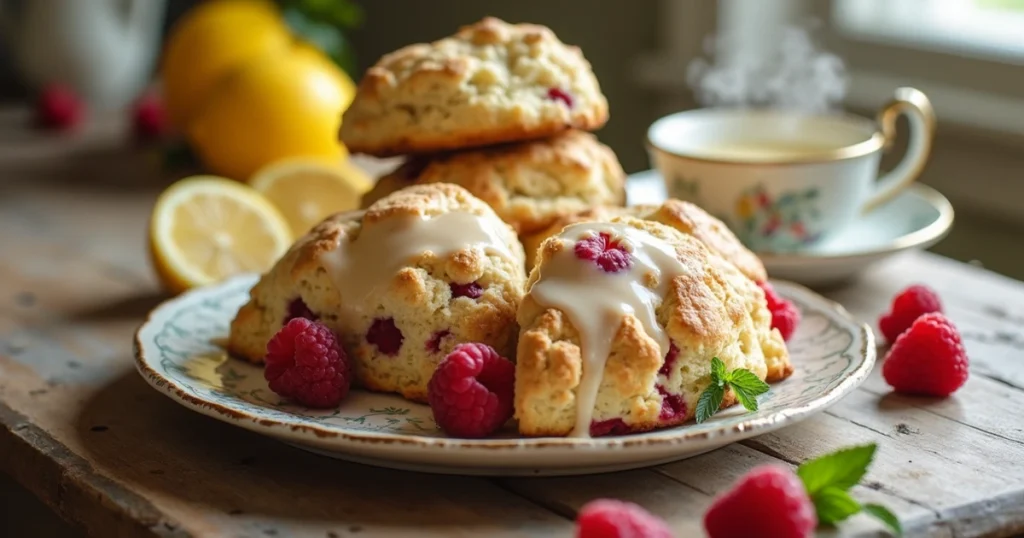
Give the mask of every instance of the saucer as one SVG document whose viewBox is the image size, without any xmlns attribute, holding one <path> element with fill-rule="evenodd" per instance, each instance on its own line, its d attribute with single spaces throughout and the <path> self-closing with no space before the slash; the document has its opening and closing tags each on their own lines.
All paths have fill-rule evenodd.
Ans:
<svg viewBox="0 0 1024 538">
<path fill-rule="evenodd" d="M 954 221 L 953 208 L 947 199 L 935 189 L 916 183 L 891 201 L 856 221 L 845 229 L 799 252 L 787 253 L 757 252 L 771 277 L 788 280 L 811 286 L 827 286 L 841 283 L 854 277 L 875 263 L 900 252 L 930 247 L 948 234 Z M 666 198 L 663 180 L 656 171 L 650 170 L 631 175 L 626 186 L 630 204 L 658 204 Z"/>
</svg>

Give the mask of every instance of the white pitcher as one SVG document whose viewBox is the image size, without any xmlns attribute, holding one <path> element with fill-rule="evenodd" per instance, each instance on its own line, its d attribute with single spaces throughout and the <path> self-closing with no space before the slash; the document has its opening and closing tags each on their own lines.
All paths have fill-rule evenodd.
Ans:
<svg viewBox="0 0 1024 538">
<path fill-rule="evenodd" d="M 165 11 L 165 0 L 24 0 L 13 3 L 8 0 L 0 0 L 0 28 L 24 81 L 35 88 L 51 83 L 63 83 L 74 89 L 93 107 L 103 109 L 121 108 L 135 98 L 150 78 L 161 37 L 161 27 Z"/>
</svg>

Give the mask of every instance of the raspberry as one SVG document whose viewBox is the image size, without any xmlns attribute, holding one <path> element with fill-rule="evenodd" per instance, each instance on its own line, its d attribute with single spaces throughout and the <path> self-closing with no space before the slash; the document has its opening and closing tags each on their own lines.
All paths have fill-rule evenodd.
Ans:
<svg viewBox="0 0 1024 538">
<path fill-rule="evenodd" d="M 36 104 L 36 114 L 38 122 L 45 127 L 61 130 L 69 129 L 79 124 L 83 118 L 84 105 L 76 94 L 69 88 L 59 85 L 53 85 L 44 89 L 38 97 Z"/>
<path fill-rule="evenodd" d="M 679 350 L 675 343 L 670 341 L 670 347 L 667 353 L 663 364 L 658 373 L 661 375 L 669 376 L 671 374 L 671 370 L 678 358 Z"/>
<path fill-rule="evenodd" d="M 636 504 L 610 499 L 597 499 L 584 505 L 577 514 L 576 538 L 672 538 L 673 534 L 665 522 Z"/>
<path fill-rule="evenodd" d="M 710 538 L 743 538 L 759 536 L 778 538 L 801 538 L 812 537 L 817 523 L 816 511 L 800 479 L 793 472 L 783 467 L 769 464 L 755 467 L 738 481 L 732 490 L 715 499 L 704 517 L 704 526 Z"/>
<path fill-rule="evenodd" d="M 553 87 L 548 90 L 547 95 L 548 99 L 559 101 L 563 103 L 569 108 L 573 108 L 574 101 L 571 95 L 567 92 L 559 88 Z"/>
<path fill-rule="evenodd" d="M 466 284 L 459 284 L 452 282 L 449 285 L 453 298 L 462 297 L 467 297 L 473 299 L 479 298 L 483 293 L 483 288 L 475 282 L 473 282 Z"/>
<path fill-rule="evenodd" d="M 662 405 L 659 416 L 659 419 L 664 422 L 676 422 L 687 414 L 687 404 L 681 395 L 668 393 L 660 384 L 657 388 L 662 397 Z"/>
<path fill-rule="evenodd" d="M 334 333 L 322 324 L 302 318 L 295 318 L 287 323 L 267 344 L 264 376 L 271 390 L 280 395 L 308 407 L 325 408 L 337 406 L 349 391 L 351 379 L 349 362 Z"/>
<path fill-rule="evenodd" d="M 602 421 L 595 421 L 590 424 L 590 433 L 591 437 L 599 437 L 609 435 L 622 435 L 630 432 L 629 426 L 620 418 L 615 418 Z"/>
<path fill-rule="evenodd" d="M 458 344 L 438 365 L 428 385 L 428 399 L 436 424 L 448 434 L 459 437 L 474 438 L 484 437 L 498 430 L 513 415 L 513 399 L 515 367 L 512 362 L 502 357 L 491 346 L 475 343 Z"/>
<path fill-rule="evenodd" d="M 286 322 L 296 318 L 303 318 L 314 321 L 318 320 L 319 316 L 310 310 L 301 297 L 293 300 L 288 304 Z"/>
<path fill-rule="evenodd" d="M 435 353 L 439 352 L 442 340 L 450 335 L 450 331 L 446 329 L 433 333 L 432 335 L 425 345 L 426 350 Z"/>
<path fill-rule="evenodd" d="M 574 250 L 576 256 L 581 259 L 595 261 L 602 270 L 609 273 L 615 273 L 629 268 L 632 264 L 632 257 L 621 245 L 618 241 L 612 239 L 608 233 L 602 232 L 597 235 L 580 239 L 576 244 Z"/>
<path fill-rule="evenodd" d="M 393 318 L 379 318 L 374 320 L 366 335 L 367 342 L 376 346 L 379 352 L 388 356 L 392 356 L 397 355 L 402 345 L 404 338 L 403 334 L 397 327 Z"/>
<path fill-rule="evenodd" d="M 899 393 L 945 397 L 956 391 L 967 381 L 969 362 L 958 331 L 942 313 L 934 312 L 920 316 L 908 330 L 899 335 L 886 356 L 883 366 L 883 378 Z"/>
<path fill-rule="evenodd" d="M 168 122 L 163 104 L 155 94 L 147 94 L 137 101 L 133 110 L 133 131 L 136 137 L 143 140 L 159 139 L 168 130 Z"/>
<path fill-rule="evenodd" d="M 784 340 L 789 341 L 797 326 L 801 318 L 800 312 L 793 303 L 778 295 L 769 282 L 757 282 L 764 292 L 769 310 L 772 315 L 772 327 L 778 329 Z"/>
<path fill-rule="evenodd" d="M 907 330 L 914 322 L 921 315 L 933 312 L 942 312 L 941 303 L 936 293 L 928 287 L 921 285 L 914 285 L 907 288 L 895 297 L 891 307 L 891 311 L 881 316 L 879 320 L 879 328 L 888 342 L 895 342 L 900 334 Z"/>
</svg>

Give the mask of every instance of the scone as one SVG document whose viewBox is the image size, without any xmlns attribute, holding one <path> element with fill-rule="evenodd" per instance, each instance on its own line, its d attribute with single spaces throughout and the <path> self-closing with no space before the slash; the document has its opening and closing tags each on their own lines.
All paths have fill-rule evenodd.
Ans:
<svg viewBox="0 0 1024 538">
<path fill-rule="evenodd" d="M 695 204 L 675 199 L 670 199 L 659 205 L 639 205 L 627 207 L 595 207 L 561 217 L 553 221 L 548 227 L 526 237 L 521 237 L 526 252 L 528 268 L 532 268 L 537 247 L 547 238 L 560 232 L 563 227 L 570 224 L 588 221 L 606 221 L 615 216 L 628 215 L 665 224 L 681 232 L 695 237 L 711 250 L 737 267 L 742 273 L 756 282 L 767 281 L 767 274 L 763 264 L 756 254 L 747 249 L 729 228 L 723 222 L 711 215 Z"/>
<path fill-rule="evenodd" d="M 762 289 L 735 269 L 723 272 L 720 267 L 731 267 L 696 239 L 662 224 L 630 217 L 615 217 L 609 222 L 587 222 L 571 225 L 542 244 L 538 264 L 531 273 L 518 315 L 521 331 L 517 353 L 515 411 L 521 434 L 529 436 L 593 436 L 643 431 L 682 423 L 694 417 L 700 393 L 709 385 L 712 358 L 720 358 L 728 369 L 743 368 L 765 380 L 769 353 L 788 361 L 784 345 L 766 348 L 762 343 L 773 330 Z"/>
<path fill-rule="evenodd" d="M 446 182 L 459 185 L 489 204 L 499 216 L 521 234 L 530 234 L 548 226 L 555 220 L 595 205 L 622 206 L 625 202 L 625 174 L 613 151 L 599 142 L 593 134 L 578 131 L 572 131 L 552 138 L 429 157 L 415 157 L 392 173 L 380 178 L 374 188 L 363 197 L 364 208 L 382 197 L 411 184 Z"/>
<path fill-rule="evenodd" d="M 384 157 L 404 154 L 427 153 L 547 137 L 572 128 L 592 131 L 604 125 L 608 116 L 608 105 L 588 62 L 578 48 L 562 43 L 548 27 L 530 24 L 511 24 L 489 17 L 463 28 L 454 35 L 432 43 L 414 44 L 385 55 L 367 71 L 360 83 L 354 100 L 344 113 L 339 137 L 349 151 Z"/>
<path fill-rule="evenodd" d="M 515 314 L 523 294 L 525 281 L 523 251 L 512 229 L 498 218 L 490 207 L 457 185 L 433 184 L 411 187 L 380 200 L 367 209 L 332 216 L 296 242 L 283 257 L 251 290 L 249 302 L 240 309 L 230 328 L 229 351 L 253 362 L 262 362 L 267 342 L 289 319 L 300 316 L 318 320 L 337 332 L 353 364 L 357 383 L 371 390 L 397 393 L 415 401 L 426 401 L 427 385 L 437 363 L 459 342 L 487 343 L 506 356 L 512 356 L 517 334 Z"/>
</svg>

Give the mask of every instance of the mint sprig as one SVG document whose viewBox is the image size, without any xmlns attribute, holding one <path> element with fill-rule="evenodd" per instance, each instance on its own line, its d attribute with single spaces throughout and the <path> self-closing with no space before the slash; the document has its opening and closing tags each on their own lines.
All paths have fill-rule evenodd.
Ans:
<svg viewBox="0 0 1024 538">
<path fill-rule="evenodd" d="M 862 505 L 847 492 L 864 477 L 877 449 L 877 445 L 872 443 L 840 450 L 804 463 L 797 469 L 797 473 L 814 505 L 820 525 L 833 525 L 857 513 L 863 512 L 876 518 L 888 527 L 898 536 L 902 535 L 902 529 L 898 518 L 885 507 L 875 504 Z"/>
<path fill-rule="evenodd" d="M 711 364 L 711 384 L 704 391 L 699 398 L 696 413 L 696 422 L 701 423 L 707 420 L 719 410 L 727 388 L 732 388 L 734 394 L 743 407 L 750 411 L 757 411 L 758 407 L 757 396 L 768 391 L 770 387 L 750 371 L 739 368 L 727 372 L 726 366 L 719 358 L 714 357 Z"/>
</svg>

